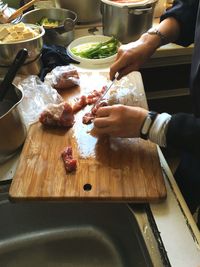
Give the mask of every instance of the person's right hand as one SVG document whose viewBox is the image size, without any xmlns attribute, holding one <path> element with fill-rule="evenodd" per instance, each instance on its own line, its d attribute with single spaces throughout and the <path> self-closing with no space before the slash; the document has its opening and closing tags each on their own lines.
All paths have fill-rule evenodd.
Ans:
<svg viewBox="0 0 200 267">
<path fill-rule="evenodd" d="M 143 34 L 137 41 L 126 44 L 119 47 L 116 60 L 115 61 L 111 66 L 110 69 L 110 79 L 113 80 L 115 75 L 117 72 L 119 73 L 118 80 L 122 78 L 124 76 L 130 73 L 130 72 L 139 70 L 140 67 L 148 60 L 158 47 L 160 45 L 158 45 L 160 40 L 153 37 L 147 34 Z"/>
</svg>

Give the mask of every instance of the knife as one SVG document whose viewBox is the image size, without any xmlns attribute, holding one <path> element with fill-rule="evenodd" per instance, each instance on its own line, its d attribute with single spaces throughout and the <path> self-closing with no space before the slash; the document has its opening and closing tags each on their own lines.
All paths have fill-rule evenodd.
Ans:
<svg viewBox="0 0 200 267">
<path fill-rule="evenodd" d="M 116 73 L 114 78 L 110 84 L 111 85 L 107 86 L 106 90 L 104 92 L 99 98 L 96 102 L 92 107 L 90 112 L 92 112 L 92 111 L 95 107 L 96 106 L 98 105 L 105 96 L 107 93 L 111 88 L 117 79 L 119 75 L 119 73 Z"/>
</svg>

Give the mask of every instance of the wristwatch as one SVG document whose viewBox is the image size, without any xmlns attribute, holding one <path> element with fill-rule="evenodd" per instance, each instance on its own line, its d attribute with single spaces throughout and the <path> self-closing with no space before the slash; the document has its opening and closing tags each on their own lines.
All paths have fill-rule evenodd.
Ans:
<svg viewBox="0 0 200 267">
<path fill-rule="evenodd" d="M 167 43 L 167 37 L 163 34 L 156 28 L 151 28 L 146 32 L 151 35 L 156 35 L 160 37 L 161 42 L 160 46 L 161 46 Z"/>
<path fill-rule="evenodd" d="M 148 138 L 149 132 L 153 123 L 155 120 L 158 114 L 157 112 L 153 111 L 149 111 L 148 114 L 145 119 L 140 131 L 140 137 L 143 139 L 147 140 Z"/>
</svg>

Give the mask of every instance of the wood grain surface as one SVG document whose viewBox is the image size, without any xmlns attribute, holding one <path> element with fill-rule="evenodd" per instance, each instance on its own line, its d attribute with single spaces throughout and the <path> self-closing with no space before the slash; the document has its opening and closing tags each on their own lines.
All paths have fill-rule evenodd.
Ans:
<svg viewBox="0 0 200 267">
<path fill-rule="evenodd" d="M 146 202 L 163 200 L 166 196 L 166 190 L 156 146 L 153 143 L 139 139 L 123 138 L 110 138 L 106 137 L 99 139 L 93 137 L 88 133 L 92 129 L 92 125 L 82 125 L 82 116 L 92 107 L 87 107 L 76 114 L 75 121 L 75 125 L 70 130 L 58 129 L 49 129 L 45 128 L 38 122 L 34 124 L 29 128 L 28 135 L 23 148 L 18 166 L 10 188 L 10 197 L 15 200 L 27 199 L 32 200 L 88 200 Z M 90 88 L 97 89 L 97 84 L 101 87 L 107 74 L 103 73 L 98 73 L 99 81 L 98 83 L 97 74 L 88 73 L 80 74 L 81 80 L 80 87 L 74 88 L 62 93 L 63 98 L 71 102 L 78 96 L 85 93 L 84 87 L 91 91 Z M 66 146 L 72 146 L 74 159 L 77 159 L 77 172 L 66 174 L 61 156 L 61 153 Z M 137 99 L 138 105 L 145 105 L 144 96 Z"/>
</svg>

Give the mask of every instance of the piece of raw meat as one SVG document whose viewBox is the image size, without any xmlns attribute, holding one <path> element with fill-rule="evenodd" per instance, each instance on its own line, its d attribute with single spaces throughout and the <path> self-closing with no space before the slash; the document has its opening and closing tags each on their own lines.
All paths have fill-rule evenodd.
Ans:
<svg viewBox="0 0 200 267">
<path fill-rule="evenodd" d="M 96 117 L 96 113 L 99 107 L 107 106 L 108 104 L 108 103 L 104 101 L 99 103 L 95 106 L 94 107 L 91 112 L 85 114 L 82 119 L 82 123 L 85 124 L 91 124 L 95 117 Z"/>
<path fill-rule="evenodd" d="M 105 92 L 106 88 L 104 85 L 100 91 L 94 90 L 88 95 L 87 96 L 83 95 L 79 98 L 77 98 L 77 100 L 73 107 L 73 112 L 75 113 L 82 109 L 87 105 L 90 105 L 95 104 L 101 95 Z"/>
<path fill-rule="evenodd" d="M 77 168 L 77 160 L 75 159 L 73 159 L 72 152 L 72 147 L 69 146 L 64 149 L 64 150 L 61 154 L 61 156 L 63 160 L 65 169 L 67 173 L 75 171 Z"/>
<path fill-rule="evenodd" d="M 72 108 L 68 103 L 64 102 L 63 102 L 59 104 L 49 104 L 46 109 L 42 112 L 39 118 L 39 121 L 44 125 L 54 127 L 72 127 L 74 123 L 74 116 Z"/>
<path fill-rule="evenodd" d="M 50 72 L 45 76 L 45 83 L 51 84 L 50 85 L 54 88 L 60 90 L 68 89 L 78 85 L 80 84 L 80 80 L 79 75 L 75 67 L 71 66 L 72 65 L 69 65 L 65 66 L 58 66 L 56 67 Z"/>
<path fill-rule="evenodd" d="M 71 70 L 60 74 L 57 78 L 57 83 L 52 85 L 54 88 L 59 90 L 68 89 L 70 88 L 78 85 L 77 82 L 78 79 L 79 81 L 79 76 L 77 70 Z"/>
</svg>

